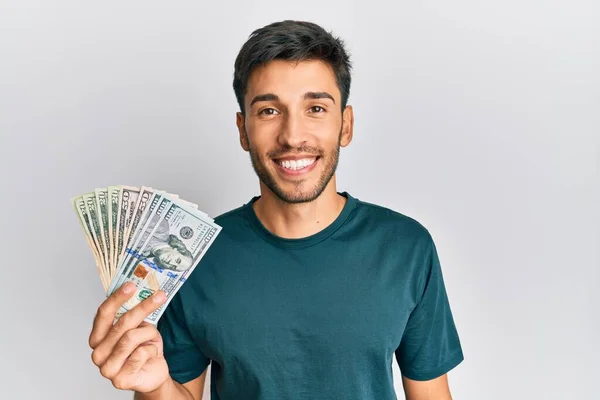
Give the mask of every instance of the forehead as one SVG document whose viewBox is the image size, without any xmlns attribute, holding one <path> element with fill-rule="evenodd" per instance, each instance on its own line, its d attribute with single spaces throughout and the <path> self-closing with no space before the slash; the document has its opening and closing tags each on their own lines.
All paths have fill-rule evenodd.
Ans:
<svg viewBox="0 0 600 400">
<path fill-rule="evenodd" d="M 256 68 L 249 77 L 246 94 L 246 101 L 259 94 L 272 93 L 277 95 L 283 100 L 298 100 L 307 92 L 319 92 L 323 91 L 328 92 L 335 98 L 338 104 L 341 96 L 336 80 L 334 71 L 329 64 L 319 60 L 294 61 L 280 60 L 273 60 L 265 64 Z"/>
</svg>

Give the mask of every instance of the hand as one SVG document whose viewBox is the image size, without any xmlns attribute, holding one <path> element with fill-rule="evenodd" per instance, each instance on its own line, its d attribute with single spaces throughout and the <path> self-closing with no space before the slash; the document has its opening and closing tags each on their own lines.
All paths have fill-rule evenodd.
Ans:
<svg viewBox="0 0 600 400">
<path fill-rule="evenodd" d="M 101 374 L 112 382 L 117 389 L 136 391 L 142 393 L 152 392 L 160 387 L 169 380 L 168 366 L 163 356 L 163 343 L 162 338 L 155 326 L 143 320 L 163 303 L 166 297 L 164 292 L 158 291 L 121 316 L 117 322 L 113 325 L 114 318 L 120 306 L 128 300 L 135 292 L 135 284 L 127 282 L 102 303 L 98 309 L 89 339 L 89 345 L 93 349 L 92 358 L 95 365 L 99 367 Z"/>
</svg>

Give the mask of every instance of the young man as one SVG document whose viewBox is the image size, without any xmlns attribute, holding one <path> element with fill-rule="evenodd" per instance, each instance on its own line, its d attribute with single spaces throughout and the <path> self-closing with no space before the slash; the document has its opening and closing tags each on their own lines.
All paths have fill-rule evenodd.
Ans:
<svg viewBox="0 0 600 400">
<path fill-rule="evenodd" d="M 140 322 L 165 300 L 162 291 L 144 301 L 112 325 L 114 313 L 131 294 L 129 285 L 121 288 L 100 306 L 90 337 L 94 363 L 117 388 L 136 391 L 136 399 L 201 399 L 207 368 L 212 360 L 211 389 L 213 399 L 227 400 L 338 399 L 384 400 L 396 398 L 392 377 L 394 355 L 402 373 L 404 388 L 408 400 L 451 400 L 446 373 L 464 359 L 445 290 L 440 264 L 431 235 L 419 222 L 394 211 L 359 200 L 348 193 L 335 190 L 339 150 L 351 143 L 353 132 L 353 108 L 347 104 L 350 87 L 350 62 L 342 43 L 314 23 L 287 21 L 275 23 L 254 32 L 239 53 L 235 63 L 234 89 L 240 106 L 237 121 L 241 147 L 249 154 L 260 183 L 260 194 L 241 207 L 215 218 L 223 229 L 217 240 L 174 298 L 156 328 Z"/>
</svg>

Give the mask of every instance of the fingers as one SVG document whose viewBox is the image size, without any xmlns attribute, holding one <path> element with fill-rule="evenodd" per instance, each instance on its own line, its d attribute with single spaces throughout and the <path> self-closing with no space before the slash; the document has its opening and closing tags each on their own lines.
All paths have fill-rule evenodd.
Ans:
<svg viewBox="0 0 600 400">
<path fill-rule="evenodd" d="M 92 356 L 94 363 L 100 367 L 100 371 L 102 375 L 108 378 L 115 377 L 125 362 L 136 350 L 141 345 L 147 342 L 157 339 L 159 336 L 158 330 L 153 326 L 145 326 L 139 328 L 133 329 L 126 332 L 115 345 L 111 348 L 111 344 L 104 340 L 94 351 L 95 355 Z"/>
<path fill-rule="evenodd" d="M 117 342 L 122 335 L 128 330 L 138 327 L 145 319 L 149 315 L 162 305 L 166 298 L 164 291 L 158 291 L 138 304 L 133 308 L 122 315 L 116 323 L 109 328 L 109 330 L 104 339 L 113 342 L 113 344 Z"/>
<path fill-rule="evenodd" d="M 114 386 L 121 389 L 127 389 L 138 387 L 144 382 L 138 382 L 148 374 L 139 372 L 149 360 L 151 364 L 149 368 L 161 367 L 160 360 L 165 361 L 162 357 L 162 339 L 155 325 L 144 322 L 145 318 L 163 305 L 166 300 L 166 294 L 162 291 L 158 291 L 119 317 L 118 322 L 114 322 L 118 311 L 136 292 L 136 285 L 131 282 L 127 282 L 110 296 L 101 304 L 95 317 L 89 339 L 89 345 L 93 349 L 92 360 L 100 369 L 101 374 L 105 377 L 110 379 Z M 168 372 L 165 364 L 160 372 L 165 376 Z"/>
<path fill-rule="evenodd" d="M 114 386 L 118 389 L 127 390 L 133 387 L 139 386 L 143 384 L 143 382 L 139 382 L 140 376 L 138 373 L 148 361 L 156 357 L 158 353 L 157 347 L 151 344 L 138 347 L 135 350 L 126 361 L 124 365 L 116 375 L 110 378 Z"/>
<path fill-rule="evenodd" d="M 122 304 L 126 302 L 131 297 L 135 291 L 135 285 L 131 282 L 127 282 L 106 299 L 100 306 L 94 319 L 93 326 L 89 339 L 89 344 L 92 349 L 95 349 L 104 338 L 109 330 L 113 325 L 114 318 L 116 313 Z"/>
<path fill-rule="evenodd" d="M 164 292 L 158 291 L 121 316 L 117 322 L 110 327 L 99 344 L 97 344 L 92 354 L 92 359 L 95 364 L 99 366 L 104 362 L 112 352 L 115 346 L 123 336 L 127 332 L 140 326 L 144 319 L 156 309 L 164 302 L 166 297 Z"/>
</svg>

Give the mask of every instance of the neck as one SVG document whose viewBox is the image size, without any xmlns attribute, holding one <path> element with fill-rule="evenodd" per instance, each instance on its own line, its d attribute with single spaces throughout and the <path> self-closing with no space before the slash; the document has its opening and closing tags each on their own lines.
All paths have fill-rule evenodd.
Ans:
<svg viewBox="0 0 600 400">
<path fill-rule="evenodd" d="M 252 205 L 259 220 L 269 231 L 278 236 L 291 239 L 302 238 L 315 234 L 329 226 L 340 214 L 347 200 L 336 192 L 335 177 L 333 177 L 326 188 L 316 200 L 306 203 L 292 204 L 284 202 L 275 195 L 261 183 L 261 197 Z"/>
</svg>

